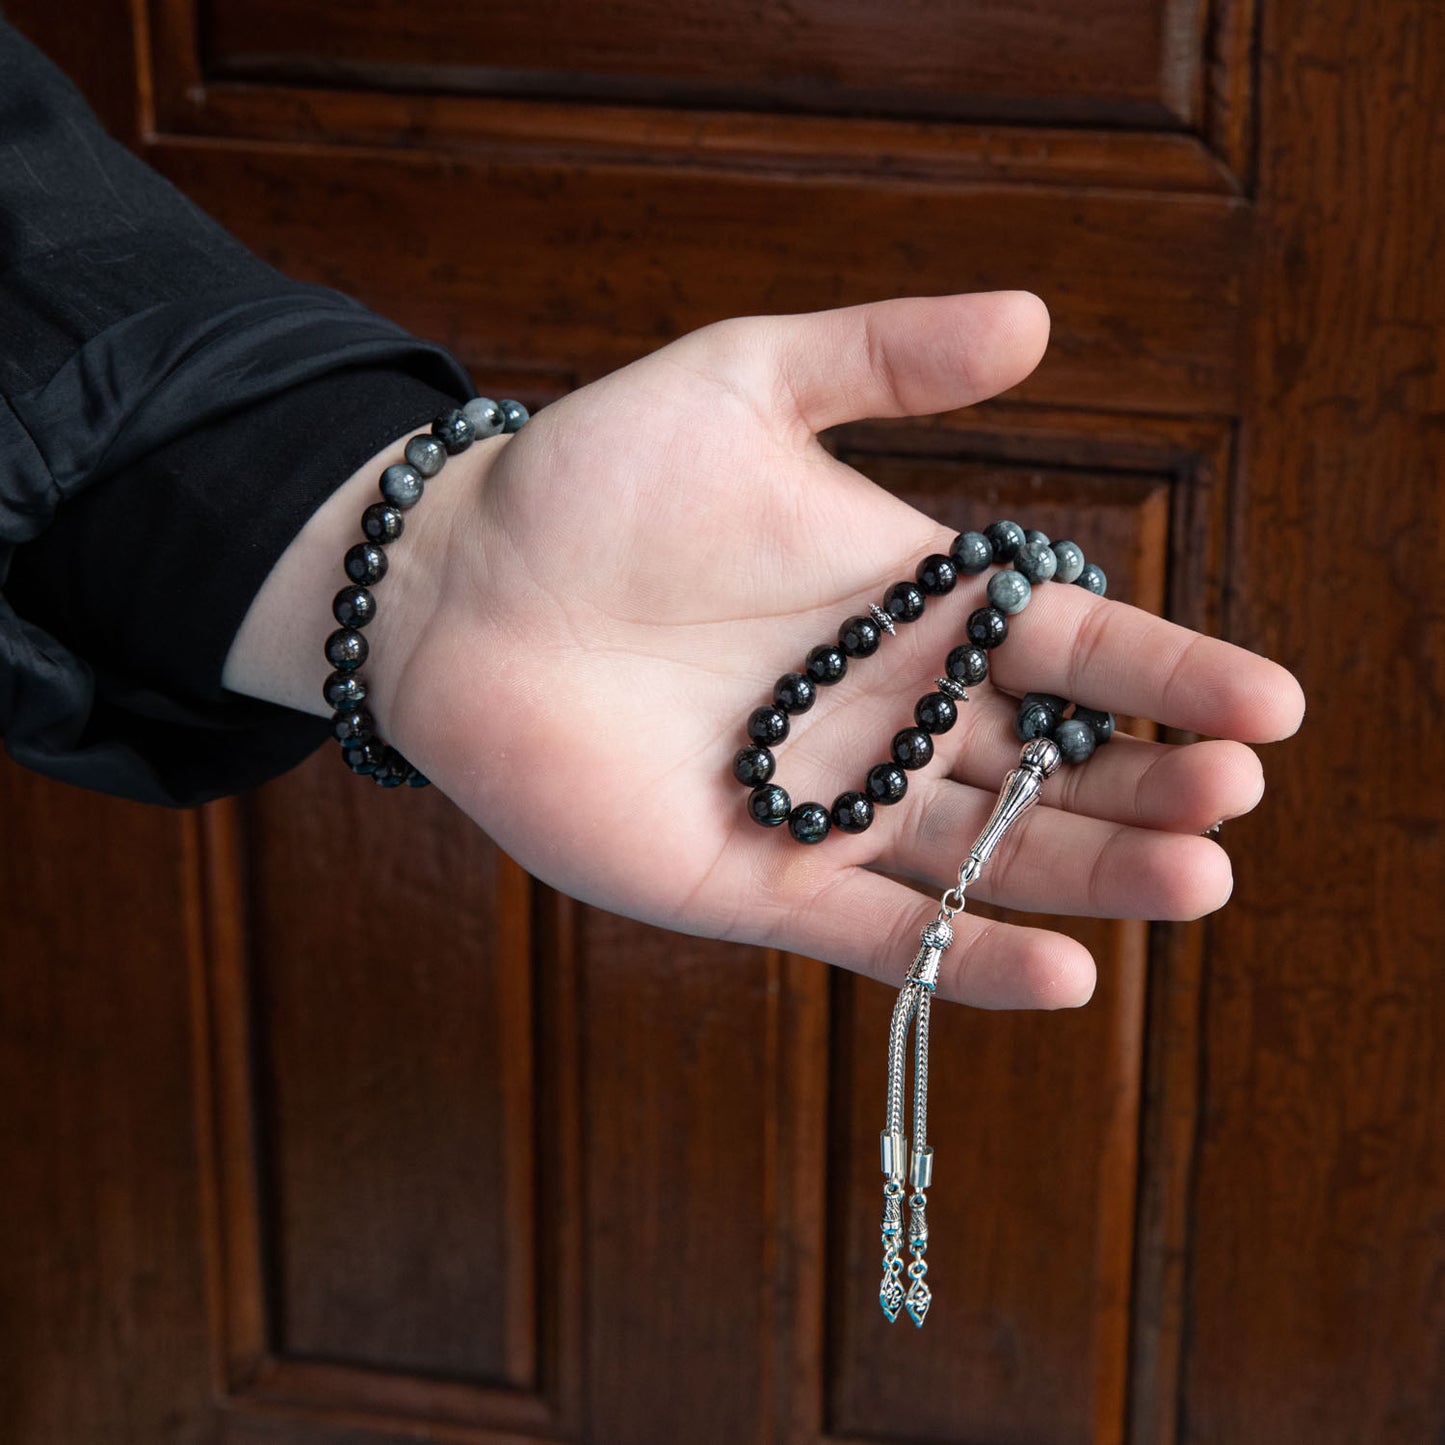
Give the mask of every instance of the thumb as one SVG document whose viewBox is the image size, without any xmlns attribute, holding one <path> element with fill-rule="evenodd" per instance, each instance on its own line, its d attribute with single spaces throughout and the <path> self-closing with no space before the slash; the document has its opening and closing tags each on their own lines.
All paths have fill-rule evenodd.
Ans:
<svg viewBox="0 0 1445 1445">
<path fill-rule="evenodd" d="M 759 365 L 749 379 L 767 391 L 754 400 L 785 426 L 803 425 L 811 435 L 843 422 L 869 418 L 928 415 L 972 404 L 1014 386 L 1036 367 L 1048 342 L 1049 318 L 1042 300 L 1027 292 L 991 292 L 932 298 L 904 298 L 803 315 L 759 318 L 724 324 L 766 328 L 762 341 L 753 333 L 747 352 Z"/>
</svg>

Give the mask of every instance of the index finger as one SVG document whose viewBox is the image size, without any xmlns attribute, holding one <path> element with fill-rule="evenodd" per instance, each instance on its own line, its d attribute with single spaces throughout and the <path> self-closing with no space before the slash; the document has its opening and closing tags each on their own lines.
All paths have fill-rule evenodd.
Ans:
<svg viewBox="0 0 1445 1445">
<path fill-rule="evenodd" d="M 1036 587 L 1027 610 L 1009 620 L 1010 642 L 990 658 L 993 679 L 1008 692 L 1049 691 L 1089 707 L 1150 719 L 1185 731 L 1257 744 L 1292 736 L 1302 721 L 1306 701 L 1297 680 L 1284 667 L 1243 648 L 1203 635 L 1123 603 L 1096 596 L 1077 586 Z"/>
</svg>

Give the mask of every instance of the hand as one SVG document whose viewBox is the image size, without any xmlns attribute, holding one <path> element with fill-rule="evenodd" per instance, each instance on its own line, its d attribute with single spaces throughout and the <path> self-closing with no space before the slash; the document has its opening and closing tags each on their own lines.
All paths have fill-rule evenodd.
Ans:
<svg viewBox="0 0 1445 1445">
<path fill-rule="evenodd" d="M 380 730 L 515 858 L 543 881 L 590 903 L 678 930 L 789 949 L 895 982 L 1018 756 L 1010 701 L 981 686 L 898 806 L 880 809 L 870 830 L 806 847 L 752 822 L 730 768 L 748 714 L 807 652 L 955 535 L 828 455 L 815 434 L 850 419 L 935 413 L 985 399 L 1031 371 L 1047 342 L 1047 313 L 1033 296 L 1005 293 L 891 302 L 808 316 L 733 320 L 699 331 L 547 408 L 519 434 L 473 447 L 460 480 L 440 477 L 412 517 L 381 607 L 394 618 L 369 667 Z M 1179 748 L 1119 737 L 1078 769 L 1062 768 L 970 892 L 1014 909 L 1162 919 L 1189 919 L 1221 906 L 1232 886 L 1227 855 L 1200 830 L 1253 808 L 1263 791 L 1260 764 L 1243 742 L 1281 738 L 1298 727 L 1304 702 L 1293 677 L 1267 660 L 1070 586 L 1042 586 L 992 659 L 992 682 L 1014 693 L 1035 689 L 1222 739 Z M 985 579 L 971 578 L 821 696 L 778 750 L 778 780 L 798 803 L 857 787 L 956 642 Z M 994 1008 L 1080 1005 L 1094 988 L 1094 964 L 1083 946 L 1062 935 L 961 914 L 938 988 L 943 996 Z"/>
</svg>

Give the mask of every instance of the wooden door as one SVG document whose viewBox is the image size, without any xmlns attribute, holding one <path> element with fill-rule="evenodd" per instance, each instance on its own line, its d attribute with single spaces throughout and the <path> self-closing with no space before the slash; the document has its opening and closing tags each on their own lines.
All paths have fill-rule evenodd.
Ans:
<svg viewBox="0 0 1445 1445">
<path fill-rule="evenodd" d="M 683 939 L 570 904 L 529 880 L 437 795 L 376 795 L 323 757 L 250 797 L 181 816 L 83 795 L 0 766 L 0 1434 L 19 1445 L 587 1440 L 597 1442 L 927 1441 L 1417 1445 L 1445 1433 L 1445 1129 L 1441 1106 L 1440 451 L 1445 12 L 1427 0 L 1104 0 L 729 3 L 539 0 L 525 10 L 451 0 L 99 0 L 82 8 L 9 0 L 9 13 L 71 71 L 118 134 L 262 254 L 293 274 L 338 286 L 454 349 L 486 389 L 540 404 L 710 319 L 908 294 L 1022 285 L 1049 301 L 1055 337 L 1040 372 L 1006 400 L 928 422 L 844 427 L 832 444 L 875 479 L 960 526 L 1014 511 L 1084 538 L 1128 599 L 1280 657 L 1302 676 L 1312 707 L 1303 735 L 1268 754 L 1265 807 L 1225 832 L 1238 883 L 1228 911 L 1200 926 L 1079 923 L 1102 966 L 1097 998 L 1075 1016 L 939 1016 L 937 1307 L 921 1334 L 878 1319 L 874 1133 L 888 992 L 806 960 Z M 347 896 L 369 898 L 364 928 L 333 905 L 335 836 L 358 839 Z"/>
</svg>

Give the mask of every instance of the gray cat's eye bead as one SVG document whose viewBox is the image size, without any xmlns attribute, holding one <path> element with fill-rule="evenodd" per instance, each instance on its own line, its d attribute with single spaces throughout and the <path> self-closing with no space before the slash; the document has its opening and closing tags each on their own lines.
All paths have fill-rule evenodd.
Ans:
<svg viewBox="0 0 1445 1445">
<path fill-rule="evenodd" d="M 1107 582 L 1106 575 L 1102 569 L 1093 563 L 1086 563 L 1074 584 L 1085 588 L 1096 595 L 1103 596 L 1106 592 Z"/>
<path fill-rule="evenodd" d="M 1013 615 L 1021 612 L 1031 599 L 1031 586 L 1026 576 L 1019 571 L 999 571 L 990 578 L 987 589 L 988 597 L 991 604 L 1006 615 Z"/>
<path fill-rule="evenodd" d="M 412 467 L 424 478 L 431 478 L 441 470 L 447 458 L 445 446 L 432 435 L 416 435 L 407 442 L 404 454 L 406 463 Z"/>
<path fill-rule="evenodd" d="M 1064 540 L 1051 545 L 1057 563 L 1054 580 L 1064 583 L 1071 583 L 1077 580 L 1085 565 L 1085 557 L 1081 548 L 1075 542 Z"/>
<path fill-rule="evenodd" d="M 1095 750 L 1096 740 L 1093 730 L 1087 724 L 1076 719 L 1069 719 L 1059 724 L 1053 734 L 1053 739 L 1065 761 L 1074 764 L 1086 762 Z"/>
<path fill-rule="evenodd" d="M 463 413 L 472 424 L 478 440 L 501 434 L 506 428 L 506 416 L 501 405 L 489 398 L 479 397 L 465 404 L 462 409 Z"/>
<path fill-rule="evenodd" d="M 415 468 L 404 463 L 398 463 L 387 467 L 382 474 L 379 488 L 385 500 L 403 512 L 416 505 L 423 493 L 425 482 Z"/>
<path fill-rule="evenodd" d="M 504 416 L 504 431 L 508 433 L 516 433 L 530 419 L 527 409 L 519 402 L 508 398 L 498 403 Z"/>
<path fill-rule="evenodd" d="M 976 575 L 986 570 L 993 561 L 993 550 L 989 539 L 979 532 L 966 531 L 958 534 L 951 546 L 950 554 L 961 573 L 967 575 Z"/>
<path fill-rule="evenodd" d="M 1036 529 L 1026 529 L 1025 536 L 1026 543 L 1040 542 L 1046 545 L 1050 544 L 1050 537 L 1045 533 Z"/>
<path fill-rule="evenodd" d="M 1014 559 L 1014 567 L 1027 578 L 1031 584 L 1040 584 L 1053 579 L 1057 571 L 1057 560 L 1053 550 L 1046 539 L 1042 541 L 1028 541 Z"/>
</svg>

